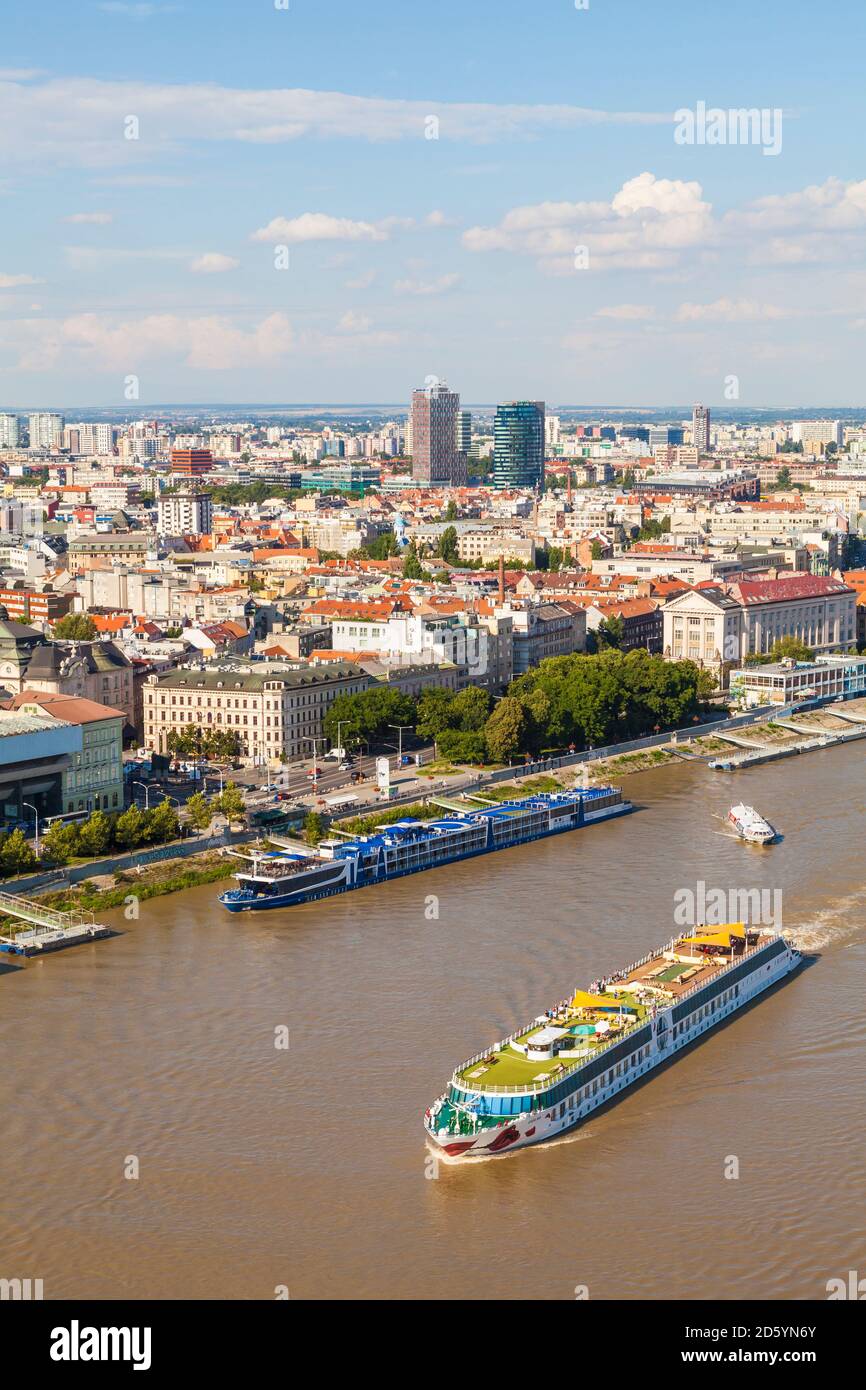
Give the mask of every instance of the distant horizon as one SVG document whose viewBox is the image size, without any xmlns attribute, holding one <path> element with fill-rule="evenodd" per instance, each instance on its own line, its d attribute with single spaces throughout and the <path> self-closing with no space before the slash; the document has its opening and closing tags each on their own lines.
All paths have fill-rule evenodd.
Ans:
<svg viewBox="0 0 866 1390">
<path fill-rule="evenodd" d="M 385 414 L 409 414 L 409 401 L 318 401 L 281 403 L 264 401 L 227 400 L 222 402 L 192 401 L 140 403 L 125 409 L 112 405 L 32 404 L 16 406 L 0 404 L 0 414 L 26 415 L 36 413 L 75 414 L 109 414 L 122 418 L 149 418 L 153 415 L 254 412 L 279 414 L 321 412 L 351 412 Z M 613 415 L 645 415 L 682 417 L 690 415 L 696 403 L 704 406 L 717 418 L 734 421 L 760 415 L 783 419 L 788 416 L 810 418 L 825 415 L 866 417 L 866 405 L 831 405 L 810 403 L 787 405 L 717 405 L 704 401 L 669 405 L 597 404 L 591 405 L 545 402 L 547 413 L 594 416 Z M 470 401 L 461 398 L 461 408 L 471 411 L 494 412 L 504 399 L 490 402 Z"/>
</svg>

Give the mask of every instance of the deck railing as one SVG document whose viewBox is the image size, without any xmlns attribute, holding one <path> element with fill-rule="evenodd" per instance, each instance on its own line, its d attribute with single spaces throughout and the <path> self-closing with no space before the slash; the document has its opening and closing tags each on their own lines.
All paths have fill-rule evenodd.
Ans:
<svg viewBox="0 0 866 1390">
<path fill-rule="evenodd" d="M 471 1083 L 460 1075 L 469 1067 L 493 1054 L 494 1048 L 489 1048 L 472 1057 L 453 1073 L 450 1084 L 471 1094 L 505 1094 L 517 1096 L 531 1096 L 548 1091 L 568 1076 L 572 1076 L 604 1054 L 608 1049 L 621 1042 L 646 1024 L 646 1017 L 594 1049 L 591 1054 L 573 1066 L 564 1068 L 563 1073 L 528 1087 L 514 1087 L 485 1085 L 481 1088 L 472 1088 Z M 760 940 L 712 976 L 714 980 L 720 978 L 746 958 L 762 949 L 769 942 Z M 678 938 L 672 938 L 671 942 L 659 951 L 651 952 L 621 973 L 626 974 L 673 948 Z M 706 987 L 709 980 L 691 986 L 664 1008 L 678 1004 Z M 499 1047 L 506 1045 L 531 1030 L 535 1025 L 535 1021 L 516 1030 L 500 1042 Z M 565 1000 L 555 1007 L 554 1012 L 558 1012 L 570 1002 Z"/>
</svg>

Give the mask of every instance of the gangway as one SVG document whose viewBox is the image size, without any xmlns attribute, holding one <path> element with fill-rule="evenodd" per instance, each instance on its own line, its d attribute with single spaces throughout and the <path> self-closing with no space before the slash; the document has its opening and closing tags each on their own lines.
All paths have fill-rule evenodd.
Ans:
<svg viewBox="0 0 866 1390">
<path fill-rule="evenodd" d="M 110 935 L 109 929 L 94 922 L 93 914 L 76 911 L 65 912 L 42 905 L 22 896 L 0 892 L 0 917 L 9 916 L 31 924 L 30 929 L 11 935 L 0 935 L 0 952 L 26 956 L 59 949 L 86 940 Z"/>
</svg>

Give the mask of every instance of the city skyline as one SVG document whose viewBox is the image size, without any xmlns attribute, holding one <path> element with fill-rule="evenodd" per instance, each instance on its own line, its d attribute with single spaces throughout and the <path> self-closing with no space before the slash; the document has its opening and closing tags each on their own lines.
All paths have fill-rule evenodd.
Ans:
<svg viewBox="0 0 866 1390">
<path fill-rule="evenodd" d="M 3 409 L 102 407 L 146 414 L 158 403 L 408 401 L 413 386 L 433 374 L 448 377 L 465 402 L 602 400 L 640 408 L 670 398 L 744 409 L 802 400 L 823 409 L 856 408 L 860 395 L 858 361 L 866 325 L 866 181 L 856 137 L 862 105 L 854 63 L 865 15 L 851 2 L 826 12 L 773 0 L 758 13 L 734 0 L 719 25 L 678 0 L 652 11 L 633 0 L 581 10 L 562 2 L 541 16 L 526 4 L 440 5 L 425 31 L 423 75 L 417 69 L 418 24 L 387 0 L 364 20 L 347 0 L 322 7 L 108 3 L 69 8 L 51 0 L 36 13 L 21 8 L 8 18 L 0 92 L 0 189 L 5 215 L 0 274 L 0 401 Z M 712 114 L 755 111 L 763 119 L 713 145 Z"/>
</svg>

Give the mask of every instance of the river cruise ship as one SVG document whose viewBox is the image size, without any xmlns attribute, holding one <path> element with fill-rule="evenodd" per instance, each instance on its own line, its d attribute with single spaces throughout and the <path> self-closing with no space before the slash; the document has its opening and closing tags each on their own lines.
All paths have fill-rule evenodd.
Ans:
<svg viewBox="0 0 866 1390">
<path fill-rule="evenodd" d="M 751 929 L 739 923 L 683 935 L 586 991 L 578 990 L 516 1032 L 457 1067 L 445 1092 L 425 1113 L 424 1124 L 428 1144 L 449 1160 L 460 1160 L 496 1156 L 548 1140 L 579 1127 L 596 1111 L 789 974 L 802 960 L 797 950 L 775 931 Z"/>
<path fill-rule="evenodd" d="M 497 803 L 478 795 L 456 801 L 432 800 L 448 814 L 434 820 L 401 819 L 368 835 L 325 839 L 313 850 L 301 847 L 250 854 L 250 866 L 234 875 L 239 886 L 220 895 L 219 901 L 231 912 L 271 910 L 295 905 L 374 884 L 575 829 L 632 811 L 619 788 L 606 787 L 537 794 Z"/>
</svg>

